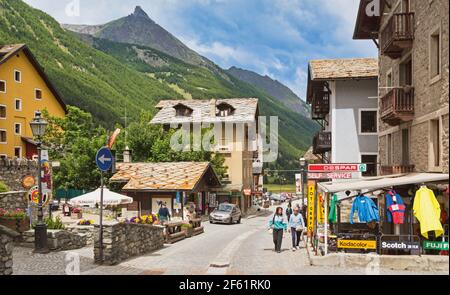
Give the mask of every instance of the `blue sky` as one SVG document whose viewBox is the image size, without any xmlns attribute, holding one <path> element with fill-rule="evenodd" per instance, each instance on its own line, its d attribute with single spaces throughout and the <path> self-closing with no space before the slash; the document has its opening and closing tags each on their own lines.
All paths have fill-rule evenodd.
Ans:
<svg viewBox="0 0 450 295">
<path fill-rule="evenodd" d="M 223 68 L 235 66 L 251 70 L 263 75 L 267 75 L 287 85 L 303 99 L 305 95 L 308 59 L 359 57 L 373 57 L 377 55 L 376 49 L 372 41 L 354 41 L 352 37 L 359 0 L 146 0 L 24 0 L 29 4 L 46 12 L 62 23 L 85 24 L 101 24 L 132 13 L 136 5 L 140 5 L 153 20 L 168 30 L 191 48 L 212 60 Z"/>
</svg>

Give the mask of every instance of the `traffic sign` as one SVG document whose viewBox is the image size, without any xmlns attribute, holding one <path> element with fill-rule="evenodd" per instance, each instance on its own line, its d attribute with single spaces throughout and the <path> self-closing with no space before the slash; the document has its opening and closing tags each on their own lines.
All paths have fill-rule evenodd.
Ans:
<svg viewBox="0 0 450 295">
<path fill-rule="evenodd" d="M 106 147 L 103 147 L 97 152 L 96 157 L 96 163 L 99 169 L 104 172 L 108 171 L 112 166 L 113 162 L 113 157 L 112 153 L 110 149 Z"/>
<path fill-rule="evenodd" d="M 366 172 L 367 170 L 367 165 L 365 164 L 310 164 L 308 168 L 309 173 L 310 172 L 362 172 Z"/>
</svg>

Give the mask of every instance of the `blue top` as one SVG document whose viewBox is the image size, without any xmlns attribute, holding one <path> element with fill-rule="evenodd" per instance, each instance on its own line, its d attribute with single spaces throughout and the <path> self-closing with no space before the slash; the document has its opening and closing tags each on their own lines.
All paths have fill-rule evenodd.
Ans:
<svg viewBox="0 0 450 295">
<path fill-rule="evenodd" d="M 350 214 L 350 223 L 352 224 L 354 223 L 353 218 L 355 211 L 359 212 L 358 213 L 359 221 L 362 222 L 368 223 L 374 221 L 379 221 L 379 214 L 378 209 L 373 200 L 363 195 L 359 195 L 361 196 L 356 197 L 353 203 L 352 208 Z"/>
<path fill-rule="evenodd" d="M 282 229 L 286 230 L 287 228 L 287 223 L 286 219 L 283 216 L 275 215 L 270 219 L 269 224 L 269 228 L 278 229 Z"/>
<path fill-rule="evenodd" d="M 296 214 L 298 215 L 293 214 L 290 216 L 289 223 L 289 227 L 292 228 L 296 228 L 300 226 L 303 226 L 305 229 L 305 225 L 303 217 L 301 213 Z"/>
</svg>

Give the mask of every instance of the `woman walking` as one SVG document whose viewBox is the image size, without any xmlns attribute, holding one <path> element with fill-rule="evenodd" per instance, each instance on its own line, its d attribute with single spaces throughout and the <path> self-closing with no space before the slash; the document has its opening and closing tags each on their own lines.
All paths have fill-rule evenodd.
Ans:
<svg viewBox="0 0 450 295">
<path fill-rule="evenodd" d="M 296 207 L 293 212 L 294 213 L 290 216 L 289 223 L 289 231 L 291 232 L 292 238 L 292 251 L 295 251 L 301 248 L 299 246 L 302 235 L 302 234 L 305 228 L 305 225 L 304 220 L 302 215 L 299 211 L 299 208 Z"/>
<path fill-rule="evenodd" d="M 278 207 L 275 212 L 275 213 L 269 222 L 269 228 L 272 229 L 273 233 L 273 240 L 275 248 L 276 253 L 281 253 L 281 249 L 284 232 L 286 232 L 287 228 L 287 222 L 283 215 L 283 209 L 282 207 Z"/>
</svg>

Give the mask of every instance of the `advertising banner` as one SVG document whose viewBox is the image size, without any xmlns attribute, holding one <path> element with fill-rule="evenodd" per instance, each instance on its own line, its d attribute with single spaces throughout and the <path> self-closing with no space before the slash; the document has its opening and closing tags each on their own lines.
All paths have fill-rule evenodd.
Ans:
<svg viewBox="0 0 450 295">
<path fill-rule="evenodd" d="M 392 241 L 383 241 L 381 244 L 381 248 L 384 249 L 390 249 L 409 250 L 419 250 L 420 248 L 420 243 L 418 242 L 412 242 Z"/>
<path fill-rule="evenodd" d="M 314 231 L 314 226 L 315 206 L 314 198 L 315 196 L 315 185 L 316 185 L 315 181 L 308 181 L 308 197 L 307 218 L 307 224 L 308 234 L 312 234 Z"/>
<path fill-rule="evenodd" d="M 370 249 L 375 250 L 377 246 L 376 240 L 338 240 L 338 248 L 347 249 Z"/>
<path fill-rule="evenodd" d="M 448 242 L 430 241 L 424 241 L 423 246 L 424 250 L 431 250 L 444 251 L 448 251 L 449 249 L 449 244 Z"/>
</svg>

